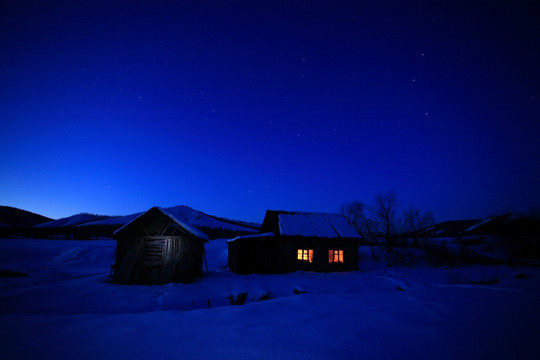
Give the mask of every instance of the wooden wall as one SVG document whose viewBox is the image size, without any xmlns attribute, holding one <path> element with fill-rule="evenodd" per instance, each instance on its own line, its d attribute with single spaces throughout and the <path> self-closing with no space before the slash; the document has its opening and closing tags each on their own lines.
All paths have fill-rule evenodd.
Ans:
<svg viewBox="0 0 540 360">
<path fill-rule="evenodd" d="M 284 237 L 280 239 L 280 268 L 285 272 L 302 270 L 328 272 L 337 271 L 349 271 L 358 269 L 358 243 L 355 239 L 300 238 L 302 237 Z M 313 262 L 299 261 L 297 257 L 297 253 L 298 249 L 313 249 Z M 343 250 L 343 263 L 329 263 L 329 250 Z"/>
<path fill-rule="evenodd" d="M 122 236 L 117 239 L 117 246 L 116 261 L 113 278 L 113 283 L 128 284 L 162 284 L 172 282 L 189 282 L 202 274 L 204 244 L 203 240 L 197 238 L 178 236 Z"/>
<path fill-rule="evenodd" d="M 229 269 L 233 272 L 241 274 L 259 273 L 266 274 L 277 272 L 279 256 L 277 243 L 275 237 L 265 237 L 261 238 L 253 238 L 239 239 L 228 244 L 228 261 Z"/>
<path fill-rule="evenodd" d="M 233 272 L 242 274 L 259 273 L 285 273 L 299 270 L 329 272 L 334 271 L 349 271 L 358 269 L 358 242 L 354 239 L 337 239 L 290 237 L 264 237 L 260 238 L 253 238 L 239 239 L 229 243 L 229 269 Z M 297 257 L 298 249 L 313 249 L 313 262 L 299 261 Z M 329 263 L 329 250 L 343 250 L 343 263 Z"/>
</svg>

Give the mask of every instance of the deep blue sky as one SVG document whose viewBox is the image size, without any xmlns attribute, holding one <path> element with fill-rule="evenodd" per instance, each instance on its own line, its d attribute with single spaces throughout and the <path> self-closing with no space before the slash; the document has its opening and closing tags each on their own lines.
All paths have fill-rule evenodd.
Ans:
<svg viewBox="0 0 540 360">
<path fill-rule="evenodd" d="M 539 51 L 540 17 L 537 7 L 515 3 L 366 1 L 351 2 L 203 1 L 182 2 L 138 1 L 104 3 L 3 1 L 0 10 L 0 171 L 0 203 L 58 218 L 83 211 L 108 214 L 127 214 L 152 207 L 184 204 L 215 215 L 261 222 L 266 209 L 336 212 L 343 202 L 358 200 L 370 203 L 377 192 L 395 190 L 401 203 L 433 210 L 437 220 L 473 218 L 508 209 L 523 211 L 540 207 L 540 58 Z"/>
</svg>

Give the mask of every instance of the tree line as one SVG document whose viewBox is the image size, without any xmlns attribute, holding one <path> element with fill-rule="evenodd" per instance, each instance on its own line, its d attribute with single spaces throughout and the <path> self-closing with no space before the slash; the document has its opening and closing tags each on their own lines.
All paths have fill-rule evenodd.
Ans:
<svg viewBox="0 0 540 360">
<path fill-rule="evenodd" d="M 391 238 L 396 236 L 409 234 L 426 228 L 434 224 L 435 220 L 433 214 L 430 210 L 424 211 L 412 205 L 402 208 L 397 195 L 394 191 L 383 193 L 378 193 L 375 197 L 372 203 L 368 204 L 358 201 L 354 201 L 342 204 L 340 211 L 354 227 L 359 234 L 366 238 L 379 237 L 384 237 L 389 245 Z"/>
</svg>

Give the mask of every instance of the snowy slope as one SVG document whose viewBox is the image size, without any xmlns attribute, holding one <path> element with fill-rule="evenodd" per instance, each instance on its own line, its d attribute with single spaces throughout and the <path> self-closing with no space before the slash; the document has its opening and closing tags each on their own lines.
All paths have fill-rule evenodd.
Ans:
<svg viewBox="0 0 540 360">
<path fill-rule="evenodd" d="M 191 225 L 201 229 L 207 228 L 216 229 L 222 229 L 241 232 L 257 232 L 257 230 L 250 227 L 238 225 L 210 216 L 204 213 L 184 205 L 166 208 L 163 208 L 166 212 L 172 215 L 180 221 Z M 108 225 L 124 225 L 135 219 L 137 217 L 143 213 L 137 213 L 131 215 L 96 221 L 87 223 L 81 226 Z"/>
<path fill-rule="evenodd" d="M 188 223 L 199 228 L 204 228 L 204 227 L 220 229 L 227 229 L 231 230 L 240 231 L 256 232 L 256 230 L 218 220 L 202 212 L 198 211 L 186 206 L 176 206 L 163 209 L 181 221 Z"/>
<path fill-rule="evenodd" d="M 107 219 L 111 218 L 109 216 L 84 213 L 78 214 L 56 220 L 51 221 L 41 224 L 35 226 L 35 227 L 46 228 L 54 228 L 67 227 L 79 225 L 99 220 Z"/>
<path fill-rule="evenodd" d="M 113 217 L 106 219 L 99 220 L 93 221 L 83 224 L 77 225 L 78 226 L 91 226 L 114 225 L 124 225 L 130 222 L 142 214 L 142 212 L 131 214 L 129 215 Z"/>
<path fill-rule="evenodd" d="M 0 278 L 0 359 L 117 359 L 121 358 L 138 359 L 407 359 L 536 359 L 540 349 L 537 337 L 540 332 L 540 268 L 526 268 L 467 266 L 452 268 L 432 268 L 421 266 L 416 268 L 388 267 L 371 259 L 371 249 L 361 247 L 360 271 L 339 273 L 298 272 L 278 275 L 236 275 L 227 271 L 227 240 L 215 240 L 207 244 L 208 273 L 191 284 L 171 284 L 159 286 L 129 286 L 108 284 L 109 266 L 114 261 L 115 241 L 48 241 L 32 239 L 18 240 L 0 240 L 0 270 L 4 269 L 28 273 L 28 277 Z M 248 292 L 244 306 L 231 306 L 229 297 Z"/>
</svg>

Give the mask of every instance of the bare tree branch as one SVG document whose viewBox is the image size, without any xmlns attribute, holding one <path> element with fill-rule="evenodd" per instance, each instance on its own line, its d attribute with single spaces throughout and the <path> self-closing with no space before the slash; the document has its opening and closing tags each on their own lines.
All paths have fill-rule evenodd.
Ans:
<svg viewBox="0 0 540 360">
<path fill-rule="evenodd" d="M 435 222 L 434 217 L 431 211 L 427 211 L 423 213 L 420 209 L 411 205 L 403 211 L 403 217 L 401 233 L 406 234 L 418 231 L 422 229 L 426 228 L 431 225 Z"/>
<path fill-rule="evenodd" d="M 371 236 L 376 230 L 376 222 L 370 218 L 370 209 L 363 203 L 359 201 L 355 201 L 343 204 L 341 207 L 341 214 L 347 218 L 348 222 L 352 224 L 357 232 L 363 236 Z"/>
</svg>

